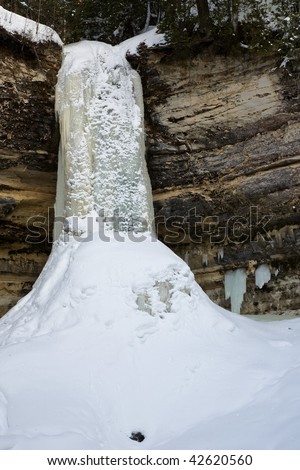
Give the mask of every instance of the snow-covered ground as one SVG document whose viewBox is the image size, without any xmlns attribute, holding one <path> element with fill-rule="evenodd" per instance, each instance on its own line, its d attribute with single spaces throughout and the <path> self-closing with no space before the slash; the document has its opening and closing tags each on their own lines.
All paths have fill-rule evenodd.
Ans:
<svg viewBox="0 0 300 470">
<path fill-rule="evenodd" d="M 114 200 L 109 198 L 112 180 L 119 187 L 122 177 L 130 215 L 150 218 L 147 179 L 143 169 L 139 174 L 141 185 L 136 184 L 136 172 L 125 171 L 126 160 L 141 168 L 141 153 L 136 151 L 136 138 L 140 140 L 141 115 L 135 76 L 120 58 L 120 49 L 94 43 L 82 43 L 66 49 L 66 59 L 60 76 L 72 95 L 58 86 L 58 110 L 64 122 L 62 160 L 59 171 L 58 202 L 61 210 L 74 221 L 74 216 L 80 216 L 80 229 L 59 235 L 43 272 L 30 293 L 0 320 L 0 449 L 299 449 L 300 421 L 300 323 L 299 319 L 269 323 L 259 323 L 226 311 L 213 304 L 200 288 L 187 265 L 146 230 L 126 233 L 114 232 L 101 218 L 98 225 L 95 214 L 108 197 L 110 209 Z M 122 172 L 106 144 L 91 142 L 87 135 L 98 136 L 93 126 L 99 126 L 101 140 L 111 141 L 122 162 Z M 79 236 L 88 218 L 93 222 L 89 241 L 80 240 Z M 99 181 L 103 154 L 109 183 Z M 86 214 L 76 196 L 80 190 L 88 202 Z M 146 437 L 140 444 L 129 437 L 138 431 Z M 103 89 L 95 79 L 95 67 L 102 76 Z M 130 195 L 131 184 L 141 201 L 140 205 Z M 132 155 L 128 153 L 128 132 L 133 138 Z M 66 175 L 67 191 L 63 193 L 62 175 Z M 89 61 L 91 55 L 96 57 L 97 65 Z M 129 94 L 124 93 L 122 75 Z M 103 150 L 93 153 L 94 144 Z M 89 111 L 83 112 L 85 102 L 89 104 Z M 89 180 L 89 194 L 84 190 Z M 85 124 L 76 120 L 89 119 Z"/>
<path fill-rule="evenodd" d="M 221 309 L 212 303 L 196 283 L 187 265 L 162 244 L 149 235 L 141 243 L 124 237 L 124 242 L 116 241 L 111 231 L 111 241 L 105 243 L 95 235 L 93 242 L 60 241 L 31 293 L 2 320 L 0 328 L 0 448 L 63 448 L 93 449 L 248 448 L 299 448 L 300 419 L 299 394 L 300 366 L 300 321 L 296 320 L 268 323 L 258 323 Z M 131 433 L 140 431 L 146 438 L 141 444 L 130 440 Z"/>
<path fill-rule="evenodd" d="M 54 42 L 61 46 L 63 44 L 60 38 L 56 32 L 51 28 L 42 24 L 39 24 L 29 19 L 9 11 L 0 6 L 0 26 L 12 34 L 17 34 L 23 36 L 31 41 L 36 43 L 43 42 Z"/>
</svg>

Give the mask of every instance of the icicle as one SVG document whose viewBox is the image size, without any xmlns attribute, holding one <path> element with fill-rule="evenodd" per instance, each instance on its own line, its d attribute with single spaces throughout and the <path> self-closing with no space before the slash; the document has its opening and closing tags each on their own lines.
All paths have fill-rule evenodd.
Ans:
<svg viewBox="0 0 300 470">
<path fill-rule="evenodd" d="M 268 265 L 267 264 L 263 264 L 259 266 L 258 266 L 255 272 L 255 283 L 260 289 L 266 284 L 270 281 L 271 277 L 271 273 Z"/>
<path fill-rule="evenodd" d="M 218 252 L 217 257 L 219 263 L 222 259 L 223 261 L 224 255 L 224 249 L 223 247 L 219 249 Z"/>
<path fill-rule="evenodd" d="M 208 254 L 203 254 L 202 257 L 202 262 L 203 266 L 208 266 Z"/>
<path fill-rule="evenodd" d="M 227 271 L 225 274 L 225 299 L 231 299 L 231 311 L 236 313 L 240 313 L 240 309 L 242 304 L 244 295 L 246 292 L 246 286 L 247 274 L 245 269 L 238 269 L 234 271 Z"/>
</svg>

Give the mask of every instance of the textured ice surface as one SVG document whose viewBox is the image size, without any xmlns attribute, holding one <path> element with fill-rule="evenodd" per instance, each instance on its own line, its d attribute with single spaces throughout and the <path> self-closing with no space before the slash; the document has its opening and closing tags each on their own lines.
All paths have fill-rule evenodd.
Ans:
<svg viewBox="0 0 300 470">
<path fill-rule="evenodd" d="M 150 183 L 144 156 L 145 150 L 143 124 L 143 98 L 140 78 L 123 56 L 118 46 L 113 47 L 104 43 L 83 41 L 83 42 L 65 47 L 62 67 L 59 73 L 56 91 L 56 109 L 59 117 L 61 133 L 61 142 L 56 207 L 56 216 L 92 216 L 95 212 L 108 223 L 109 227 L 115 230 L 127 230 L 148 231 L 153 220 L 153 207 Z"/>
</svg>

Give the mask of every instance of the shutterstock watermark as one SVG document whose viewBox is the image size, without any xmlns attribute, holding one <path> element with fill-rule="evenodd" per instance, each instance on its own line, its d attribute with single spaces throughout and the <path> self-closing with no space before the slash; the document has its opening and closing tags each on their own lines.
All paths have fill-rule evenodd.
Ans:
<svg viewBox="0 0 300 470">
<path fill-rule="evenodd" d="M 227 218 L 221 215 L 210 215 L 202 216 L 198 214 L 196 208 L 191 208 L 185 216 L 179 215 L 164 216 L 166 215 L 158 215 L 151 221 L 139 218 L 129 218 L 119 217 L 117 210 L 112 216 L 106 217 L 102 214 L 98 217 L 89 216 L 85 217 L 72 216 L 68 218 L 54 217 L 52 207 L 48 212 L 48 217 L 40 216 L 33 216 L 28 219 L 27 224 L 28 234 L 25 242 L 31 244 L 52 243 L 52 238 L 50 234 L 53 226 L 55 231 L 63 241 L 67 242 L 71 239 L 81 243 L 87 243 L 97 237 L 104 242 L 116 241 L 123 242 L 128 239 L 134 242 L 141 242 L 150 236 L 153 242 L 157 241 L 155 234 L 158 233 L 162 241 L 170 245 L 184 242 L 217 244 L 232 243 L 237 245 L 256 241 L 269 243 L 273 241 L 269 231 L 271 227 L 268 227 L 273 215 L 260 214 L 258 206 L 252 206 L 242 215 L 233 215 Z"/>
</svg>

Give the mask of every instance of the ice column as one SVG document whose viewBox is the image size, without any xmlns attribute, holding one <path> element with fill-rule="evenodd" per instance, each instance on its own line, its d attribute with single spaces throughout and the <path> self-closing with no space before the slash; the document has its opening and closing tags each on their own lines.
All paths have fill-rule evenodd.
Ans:
<svg viewBox="0 0 300 470">
<path fill-rule="evenodd" d="M 149 229 L 153 220 L 153 211 L 151 187 L 145 161 L 145 154 L 143 120 L 143 98 L 140 78 L 123 56 L 118 47 L 92 41 L 83 41 L 65 47 L 63 63 L 59 73 L 56 91 L 56 110 L 59 118 L 61 135 L 56 206 L 56 216 L 69 217 L 86 217 L 96 213 L 115 231 L 145 231 Z"/>
<path fill-rule="evenodd" d="M 242 304 L 244 295 L 246 292 L 246 286 L 247 274 L 245 269 L 239 269 L 232 271 L 227 271 L 225 274 L 225 299 L 231 299 L 231 311 L 236 313 L 240 313 L 240 309 Z"/>
</svg>

